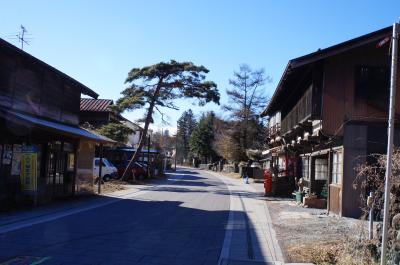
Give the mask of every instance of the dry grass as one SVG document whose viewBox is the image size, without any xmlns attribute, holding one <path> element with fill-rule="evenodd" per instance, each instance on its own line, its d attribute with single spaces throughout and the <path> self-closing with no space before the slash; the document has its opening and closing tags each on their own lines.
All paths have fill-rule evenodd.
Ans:
<svg viewBox="0 0 400 265">
<path fill-rule="evenodd" d="M 288 255 L 291 260 L 296 260 L 296 262 L 311 262 L 317 265 L 326 265 L 330 264 L 343 265 L 373 265 L 378 264 L 371 255 L 371 248 L 373 248 L 373 244 L 369 242 L 362 243 L 346 239 L 342 240 L 319 242 L 301 244 L 288 248 Z"/>
<path fill-rule="evenodd" d="M 110 180 L 112 181 L 104 182 L 101 187 L 101 192 L 104 193 L 111 193 L 122 190 L 124 190 L 127 188 L 123 186 L 125 185 L 129 185 L 130 183 L 124 181 L 116 180 Z M 97 183 L 95 188 L 96 194 L 97 192 Z"/>
<path fill-rule="evenodd" d="M 340 218 L 333 216 L 327 216 L 322 210 L 298 207 L 294 201 L 282 199 L 280 200 L 270 198 L 267 202 L 278 239 L 285 254 L 288 262 L 298 262 L 311 263 L 325 265 L 329 264 L 344 265 L 373 265 L 377 264 L 374 258 L 376 251 L 375 242 L 367 240 L 367 222 L 348 218 Z"/>
<path fill-rule="evenodd" d="M 376 255 L 376 242 L 372 241 L 366 239 L 366 234 L 367 232 L 361 220 L 356 226 L 354 230 L 354 234 L 344 235 L 341 237 L 336 237 L 336 240 L 331 240 L 312 242 L 305 242 L 289 247 L 288 255 L 291 260 L 296 260 L 296 262 L 311 262 L 317 265 L 326 265 L 330 264 L 343 265 L 376 265 L 378 264 L 375 259 Z"/>
<path fill-rule="evenodd" d="M 236 179 L 240 179 L 241 177 L 239 173 L 229 173 L 221 171 L 222 172 L 218 172 L 218 173 L 228 177 Z"/>
</svg>

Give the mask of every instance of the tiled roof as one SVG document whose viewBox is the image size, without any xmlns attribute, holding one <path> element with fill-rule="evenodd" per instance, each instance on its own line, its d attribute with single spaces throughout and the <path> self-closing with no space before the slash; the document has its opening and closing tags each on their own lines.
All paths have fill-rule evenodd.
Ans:
<svg viewBox="0 0 400 265">
<path fill-rule="evenodd" d="M 82 98 L 80 102 L 80 110 L 83 111 L 90 111 L 101 112 L 105 112 L 109 111 L 108 107 L 113 104 L 113 101 L 108 99 L 96 99 Z"/>
</svg>

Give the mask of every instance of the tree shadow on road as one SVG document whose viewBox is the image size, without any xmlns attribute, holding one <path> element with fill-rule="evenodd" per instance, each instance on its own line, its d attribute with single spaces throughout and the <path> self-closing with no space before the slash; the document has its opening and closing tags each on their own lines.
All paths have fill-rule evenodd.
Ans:
<svg viewBox="0 0 400 265">
<path fill-rule="evenodd" d="M 110 204 L 67 216 L 51 221 L 41 223 L 6 233 L 0 235 L 0 264 L 15 257 L 22 256 L 48 257 L 51 258 L 41 264 L 45 265 L 56 264 L 134 264 L 166 264 L 170 265 L 179 264 L 217 264 L 225 236 L 229 213 L 229 198 L 218 193 L 211 193 L 206 197 L 202 197 L 202 203 L 199 208 L 199 201 L 192 203 L 191 196 L 182 201 L 169 200 L 168 192 L 182 192 L 182 190 L 166 190 L 166 196 L 158 197 L 158 200 L 149 200 L 144 197 L 129 199 L 122 199 L 116 202 L 114 198 L 102 197 L 102 201 L 113 200 Z M 244 247 L 250 254 L 261 250 L 256 237 L 248 235 L 242 238 Z M 245 226 L 229 227 L 233 232 L 242 235 L 251 228 L 252 224 L 248 222 Z M 246 215 L 246 213 L 238 211 L 230 213 L 236 215 Z M 248 259 L 255 258 L 249 255 Z"/>
</svg>

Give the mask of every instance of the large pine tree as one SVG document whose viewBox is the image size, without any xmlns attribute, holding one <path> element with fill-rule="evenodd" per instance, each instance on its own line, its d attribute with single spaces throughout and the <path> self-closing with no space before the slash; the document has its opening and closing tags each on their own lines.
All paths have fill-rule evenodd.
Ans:
<svg viewBox="0 0 400 265">
<path fill-rule="evenodd" d="M 142 108 L 146 108 L 143 132 L 137 149 L 124 172 L 123 177 L 127 176 L 134 162 L 138 158 L 145 141 L 150 123 L 153 122 L 153 112 L 158 110 L 161 114 L 163 108 L 180 109 L 174 104 L 174 100 L 181 98 L 195 98 L 199 100 L 199 104 L 203 105 L 209 102 L 214 102 L 219 104 L 220 95 L 214 82 L 206 80 L 206 74 L 210 71 L 203 66 L 197 66 L 190 62 L 179 62 L 172 60 L 168 63 L 163 62 L 153 65 L 141 68 L 133 68 L 129 73 L 126 82 L 130 86 L 121 92 L 122 96 L 117 102 L 117 111 L 132 110 Z"/>
</svg>

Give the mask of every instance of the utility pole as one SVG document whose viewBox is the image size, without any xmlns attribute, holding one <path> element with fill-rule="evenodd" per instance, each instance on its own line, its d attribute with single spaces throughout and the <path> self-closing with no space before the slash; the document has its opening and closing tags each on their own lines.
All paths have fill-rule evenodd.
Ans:
<svg viewBox="0 0 400 265">
<path fill-rule="evenodd" d="M 391 185 L 390 180 L 392 173 L 392 159 L 393 145 L 394 123 L 395 107 L 396 85 L 397 70 L 398 48 L 398 44 L 399 24 L 394 22 L 393 27 L 392 46 L 391 69 L 391 75 L 390 96 L 389 109 L 388 132 L 387 155 L 385 181 L 384 208 L 383 232 L 382 235 L 381 265 L 387 265 L 387 250 L 388 232 L 389 218 L 390 196 L 390 187 Z"/>
<path fill-rule="evenodd" d="M 101 142 L 100 146 L 99 155 L 99 170 L 98 174 L 99 172 L 98 181 L 98 194 L 101 194 L 101 183 L 103 179 L 102 178 L 102 173 L 103 157 L 103 145 Z"/>
</svg>

